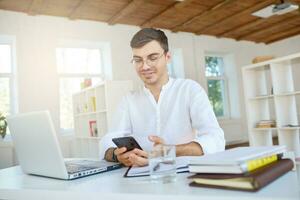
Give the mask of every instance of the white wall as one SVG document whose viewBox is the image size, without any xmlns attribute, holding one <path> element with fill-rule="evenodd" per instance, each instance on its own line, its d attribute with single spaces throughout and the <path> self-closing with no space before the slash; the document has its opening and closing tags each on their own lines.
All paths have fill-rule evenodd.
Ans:
<svg viewBox="0 0 300 200">
<path fill-rule="evenodd" d="M 291 54 L 296 52 L 300 52 L 300 35 L 296 36 L 283 40 L 273 43 L 272 43 L 269 45 L 270 55 L 275 55 L 273 56 L 279 57 Z"/>
<path fill-rule="evenodd" d="M 136 85 L 140 83 L 130 63 L 131 51 L 129 44 L 130 40 L 133 35 L 139 28 L 134 26 L 118 25 L 110 26 L 104 23 L 89 21 L 78 20 L 72 21 L 65 18 L 46 16 L 31 16 L 21 13 L 0 10 L 0 35 L 12 35 L 16 36 L 17 60 L 18 90 L 19 112 L 24 112 L 36 110 L 50 109 L 57 131 L 59 131 L 59 109 L 58 76 L 56 71 L 55 54 L 55 48 L 59 40 L 64 39 L 69 39 L 102 42 L 100 41 L 110 42 L 111 46 L 112 63 L 113 71 L 113 79 L 118 80 L 125 80 L 129 79 L 133 80 Z M 284 55 L 287 51 L 291 53 L 299 50 L 299 45 L 295 49 L 295 43 L 299 43 L 299 38 L 294 39 L 290 42 L 286 41 L 269 46 L 242 41 L 240 43 L 230 39 L 217 39 L 213 37 L 205 36 L 198 36 L 188 33 L 173 33 L 166 31 L 169 40 L 170 48 L 181 48 L 183 53 L 185 77 L 196 80 L 206 89 L 204 70 L 204 54 L 206 51 L 230 54 L 234 57 L 237 68 L 237 75 L 240 106 L 240 118 L 230 120 L 220 121 L 221 125 L 225 131 L 225 135 L 228 142 L 247 139 L 247 135 L 243 97 L 241 74 L 239 67 L 250 63 L 253 57 L 260 55 L 267 55 L 274 52 L 279 55 Z M 64 136 L 61 140 L 64 153 L 67 157 L 69 153 L 68 138 Z M 275 47 L 277 51 L 270 51 Z"/>
</svg>

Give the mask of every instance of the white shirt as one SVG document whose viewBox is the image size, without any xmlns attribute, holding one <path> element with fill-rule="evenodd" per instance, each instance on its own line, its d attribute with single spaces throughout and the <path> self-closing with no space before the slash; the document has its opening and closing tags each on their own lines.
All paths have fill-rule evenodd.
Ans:
<svg viewBox="0 0 300 200">
<path fill-rule="evenodd" d="M 148 150 L 153 146 L 148 139 L 148 135 L 156 135 L 164 139 L 165 144 L 182 144 L 194 141 L 200 144 L 205 154 L 223 151 L 225 147 L 225 143 L 224 134 L 218 123 L 207 96 L 204 90 L 199 84 L 194 81 L 186 79 L 177 79 L 169 78 L 168 83 L 163 86 L 157 103 L 150 90 L 144 87 L 137 91 L 127 94 L 122 100 L 116 114 L 114 130 L 103 137 L 100 142 L 100 157 L 103 158 L 106 150 L 110 147 L 115 147 L 111 139 L 117 137 L 130 135 L 137 139 L 139 143 L 144 150 Z"/>
</svg>

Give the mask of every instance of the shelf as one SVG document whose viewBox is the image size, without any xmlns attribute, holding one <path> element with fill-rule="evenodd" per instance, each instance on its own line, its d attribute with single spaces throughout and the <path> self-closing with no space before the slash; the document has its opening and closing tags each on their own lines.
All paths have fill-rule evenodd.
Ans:
<svg viewBox="0 0 300 200">
<path fill-rule="evenodd" d="M 76 157 L 98 157 L 99 151 L 99 141 L 111 128 L 114 124 L 114 114 L 115 110 L 119 105 L 121 99 L 133 89 L 132 81 L 105 81 L 98 84 L 81 90 L 73 95 L 73 111 L 75 137 L 76 141 L 74 146 L 75 150 L 74 155 Z"/>
<path fill-rule="evenodd" d="M 269 99 L 274 97 L 274 95 L 262 95 L 258 96 L 249 98 L 249 100 L 258 100 Z"/>
<path fill-rule="evenodd" d="M 246 70 L 261 70 L 261 69 L 265 70 L 269 70 L 270 68 L 270 64 L 267 62 L 260 62 L 262 63 L 257 63 L 250 66 L 246 66 L 245 69 Z"/>
<path fill-rule="evenodd" d="M 76 114 L 73 116 L 78 117 L 85 116 L 95 114 L 108 112 L 105 110 L 99 110 L 101 111 L 87 112 Z"/>
<path fill-rule="evenodd" d="M 300 53 L 295 53 L 297 54 L 293 54 L 288 56 L 277 58 L 254 64 L 251 64 L 244 67 L 244 69 L 249 70 L 253 70 L 265 67 L 271 64 L 276 63 L 286 62 L 287 61 L 299 58 L 300 57 Z"/>
<path fill-rule="evenodd" d="M 300 91 L 295 91 L 297 92 L 289 92 L 273 95 L 276 97 L 292 96 L 295 95 L 300 95 Z"/>
<path fill-rule="evenodd" d="M 73 93 L 73 95 L 79 95 L 83 94 L 83 93 L 91 90 L 95 90 L 96 87 L 100 87 L 103 86 L 103 88 L 105 84 L 104 83 L 106 82 L 103 82 L 99 83 L 93 86 L 90 86 L 80 90 L 80 91 Z"/>
<path fill-rule="evenodd" d="M 282 127 L 278 129 L 281 130 L 289 130 L 287 131 L 292 130 L 300 130 L 300 127 Z"/>
<path fill-rule="evenodd" d="M 270 99 L 274 97 L 282 97 L 287 96 L 300 95 L 300 91 L 297 91 L 293 92 L 288 92 L 279 94 L 271 95 L 262 95 L 254 97 L 251 97 L 247 99 L 249 100 L 259 100 Z"/>
<path fill-rule="evenodd" d="M 242 68 L 245 102 L 250 145 L 272 145 L 271 136 L 277 134 L 278 136 L 279 144 L 284 145 L 291 151 L 294 151 L 296 156 L 300 157 L 300 127 L 293 127 L 285 126 L 290 124 L 295 125 L 299 124 L 300 112 L 299 107 L 300 93 L 298 71 L 300 64 L 300 53 L 295 54 L 255 64 L 248 65 Z M 263 119 L 275 119 L 278 127 L 260 128 L 256 127 L 257 122 L 261 121 Z"/>
<path fill-rule="evenodd" d="M 275 130 L 279 129 L 275 127 L 273 128 L 253 128 L 253 131 L 267 131 L 271 130 Z"/>
<path fill-rule="evenodd" d="M 77 136 L 74 138 L 78 139 L 82 139 L 93 140 L 100 140 L 101 138 L 102 137 L 98 137 L 84 136 Z"/>
</svg>

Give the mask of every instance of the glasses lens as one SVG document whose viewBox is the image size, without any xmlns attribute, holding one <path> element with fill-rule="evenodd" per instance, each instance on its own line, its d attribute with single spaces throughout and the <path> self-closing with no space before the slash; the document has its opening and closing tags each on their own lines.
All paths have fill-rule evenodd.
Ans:
<svg viewBox="0 0 300 200">
<path fill-rule="evenodd" d="M 142 60 L 134 60 L 136 59 L 132 60 L 132 64 L 137 67 L 141 66 L 143 62 Z"/>
</svg>

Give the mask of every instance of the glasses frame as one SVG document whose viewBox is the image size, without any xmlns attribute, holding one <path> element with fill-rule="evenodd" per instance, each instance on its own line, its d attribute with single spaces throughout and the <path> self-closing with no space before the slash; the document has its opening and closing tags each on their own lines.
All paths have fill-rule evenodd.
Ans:
<svg viewBox="0 0 300 200">
<path fill-rule="evenodd" d="M 131 62 L 134 66 L 138 68 L 142 67 L 145 63 L 150 67 L 155 67 L 160 59 L 163 55 L 166 55 L 166 52 L 162 52 L 164 53 L 158 54 L 158 57 L 151 61 L 149 57 L 148 59 L 149 54 L 146 58 L 147 59 L 141 59 L 141 63 L 137 64 L 134 59 L 134 57 L 131 61 Z"/>
</svg>

